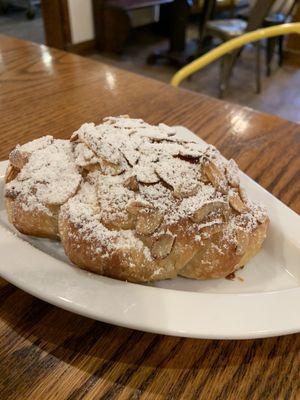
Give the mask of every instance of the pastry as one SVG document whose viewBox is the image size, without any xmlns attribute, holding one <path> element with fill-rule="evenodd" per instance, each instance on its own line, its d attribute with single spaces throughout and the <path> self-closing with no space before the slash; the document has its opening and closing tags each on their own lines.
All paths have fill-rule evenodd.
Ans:
<svg viewBox="0 0 300 400">
<path fill-rule="evenodd" d="M 11 223 L 21 232 L 30 235 L 60 239 L 67 255 L 74 264 L 84 269 L 113 278 L 135 282 L 145 282 L 182 276 L 197 279 L 223 278 L 245 264 L 259 251 L 266 236 L 269 220 L 264 208 L 248 199 L 244 190 L 240 187 L 238 167 L 234 161 L 224 159 L 215 147 L 190 141 L 180 136 L 175 128 L 162 124 L 153 126 L 141 120 L 122 116 L 106 118 L 98 127 L 92 123 L 85 124 L 67 140 L 58 140 L 48 136 L 18 147 L 9 156 L 10 163 L 7 171 L 5 192 L 7 212 Z"/>
<path fill-rule="evenodd" d="M 11 153 L 9 157 L 9 165 L 6 174 L 6 185 L 5 189 L 6 205 L 9 221 L 22 233 L 40 237 L 59 238 L 58 227 L 58 216 L 61 205 L 77 192 L 82 178 L 78 168 L 74 162 L 72 150 L 72 146 L 69 141 L 54 139 L 50 136 L 46 136 L 21 146 L 17 146 Z"/>
</svg>

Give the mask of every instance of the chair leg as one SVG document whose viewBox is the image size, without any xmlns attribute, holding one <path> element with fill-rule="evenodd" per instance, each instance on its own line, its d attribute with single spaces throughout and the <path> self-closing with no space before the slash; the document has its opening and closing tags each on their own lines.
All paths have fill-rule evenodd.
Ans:
<svg viewBox="0 0 300 400">
<path fill-rule="evenodd" d="M 220 74 L 219 93 L 219 98 L 222 99 L 224 98 L 226 90 L 227 90 L 226 83 L 226 77 L 225 79 L 227 66 L 228 62 L 227 60 L 227 56 L 226 54 L 223 58 L 222 56 L 220 67 Z"/>
<path fill-rule="evenodd" d="M 269 76 L 271 75 L 271 64 L 273 57 L 276 40 L 277 39 L 272 38 L 268 38 L 270 39 L 267 39 L 266 52 L 266 75 Z"/>
<path fill-rule="evenodd" d="M 256 93 L 259 94 L 261 93 L 261 48 L 260 43 L 259 41 L 255 43 L 256 51 Z"/>
<path fill-rule="evenodd" d="M 229 82 L 232 72 L 234 64 L 235 64 L 236 56 L 235 54 L 227 54 L 222 58 L 221 63 L 220 79 L 219 92 L 219 98 L 223 99 L 227 93 L 228 89 Z"/>
<path fill-rule="evenodd" d="M 278 48 L 279 56 L 278 65 L 281 67 L 283 64 L 283 59 L 284 55 L 283 50 L 284 36 L 279 36 L 278 39 Z"/>
</svg>

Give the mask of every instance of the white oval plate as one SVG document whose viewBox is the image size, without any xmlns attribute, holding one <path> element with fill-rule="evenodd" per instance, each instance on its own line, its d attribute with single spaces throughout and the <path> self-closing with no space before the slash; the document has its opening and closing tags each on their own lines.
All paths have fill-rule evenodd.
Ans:
<svg viewBox="0 0 300 400">
<path fill-rule="evenodd" d="M 260 201 L 266 205 L 271 221 L 269 234 L 261 252 L 242 270 L 237 273 L 238 278 L 233 281 L 222 279 L 203 282 L 180 278 L 148 285 L 133 284 L 95 275 L 72 266 L 65 255 L 60 243 L 44 239 L 38 239 L 17 234 L 7 221 L 3 200 L 3 177 L 7 162 L 2 162 L 0 168 L 0 275 L 12 284 L 41 299 L 67 310 L 98 320 L 126 327 L 162 334 L 200 338 L 221 339 L 239 339 L 267 337 L 300 332 L 300 217 L 243 173 L 241 179 L 251 198 Z M 188 130 L 179 128 L 182 135 L 203 142 Z"/>
</svg>

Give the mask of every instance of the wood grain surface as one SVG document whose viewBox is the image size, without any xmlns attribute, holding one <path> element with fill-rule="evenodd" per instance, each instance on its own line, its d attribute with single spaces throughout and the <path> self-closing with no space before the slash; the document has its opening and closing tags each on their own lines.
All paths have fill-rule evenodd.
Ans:
<svg viewBox="0 0 300 400">
<path fill-rule="evenodd" d="M 144 333 L 97 322 L 59 309 L 29 295 L 0 279 L 0 400 L 13 399 L 171 399 L 273 399 L 300 399 L 300 336 L 294 335 L 260 340 L 226 341 L 185 339 Z M 214 144 L 227 157 L 233 157 L 244 171 L 294 210 L 300 213 L 300 126 L 272 116 L 190 92 L 172 88 L 162 83 L 141 77 L 100 63 L 52 49 L 0 35 L 0 101 L 1 131 L 0 159 L 6 159 L 9 152 L 15 145 L 46 134 L 51 134 L 57 137 L 67 137 L 85 121 L 100 122 L 103 116 L 125 114 L 146 119 L 149 123 L 184 124 L 208 142 Z"/>
</svg>

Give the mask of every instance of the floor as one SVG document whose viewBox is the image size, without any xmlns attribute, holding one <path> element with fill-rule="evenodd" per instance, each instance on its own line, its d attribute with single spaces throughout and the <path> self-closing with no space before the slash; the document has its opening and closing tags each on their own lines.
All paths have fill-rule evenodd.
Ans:
<svg viewBox="0 0 300 400">
<path fill-rule="evenodd" d="M 288 65 L 278 68 L 276 57 L 274 58 L 272 68 L 272 74 L 269 78 L 265 76 L 265 51 L 263 47 L 261 55 L 262 61 L 261 69 L 262 71 L 262 90 L 260 95 L 256 93 L 254 66 L 255 66 L 254 50 L 252 46 L 248 46 L 244 50 L 234 69 L 227 94 L 225 100 L 231 102 L 240 104 L 265 112 L 277 115 L 283 118 L 300 123 L 300 67 Z M 129 42 L 123 55 L 105 55 L 95 52 L 89 55 L 94 59 L 107 63 L 144 75 L 169 83 L 177 68 L 168 65 L 159 65 L 151 66 L 146 63 L 147 56 L 153 51 L 158 48 L 163 49 L 167 48 L 168 44 L 165 40 L 157 40 L 153 42 L 149 38 L 148 32 L 140 32 L 135 39 Z M 218 98 L 219 67 L 219 61 L 217 61 L 195 74 L 189 79 L 183 82 L 182 86 L 191 90 L 207 94 Z M 194 37 L 195 33 L 195 29 L 191 28 L 188 35 L 190 39 Z"/>
<path fill-rule="evenodd" d="M 254 59 L 254 52 L 251 46 L 245 49 L 234 70 L 226 100 L 232 102 L 244 105 L 265 112 L 278 115 L 286 119 L 300 123 L 300 68 L 288 65 L 279 68 L 274 64 L 271 77 L 266 78 L 263 72 L 262 87 L 262 93 L 258 95 L 255 92 Z M 153 50 L 158 48 L 162 49 L 167 48 L 167 41 L 150 33 L 146 30 L 138 33 L 128 44 L 123 55 L 104 55 L 94 51 L 87 55 L 91 58 L 157 79 L 168 82 L 177 69 L 167 65 L 148 66 L 146 62 L 147 57 Z M 36 18 L 32 20 L 27 20 L 24 11 L 12 12 L 0 16 L 0 32 L 5 34 L 40 43 L 45 43 L 43 27 L 41 16 L 38 9 Z M 217 97 L 218 93 L 219 63 L 217 62 L 197 73 L 190 79 L 183 82 L 182 86 L 189 89 Z M 189 38 L 193 38 L 195 34 L 195 29 L 191 28 L 188 34 Z M 262 67 L 264 72 L 264 63 Z"/>
<path fill-rule="evenodd" d="M 3 14 L 0 14 L 0 33 L 16 37 L 21 39 L 28 40 L 39 43 L 45 43 L 45 38 L 43 25 L 43 21 L 41 17 L 41 13 L 39 7 L 36 7 L 36 15 L 34 19 L 30 20 L 26 19 L 26 10 L 18 10 L 10 6 L 7 13 Z"/>
</svg>

